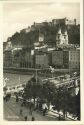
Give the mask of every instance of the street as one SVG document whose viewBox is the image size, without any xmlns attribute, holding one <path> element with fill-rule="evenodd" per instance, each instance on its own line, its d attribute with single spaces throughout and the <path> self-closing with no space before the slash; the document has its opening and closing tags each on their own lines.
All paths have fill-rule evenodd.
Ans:
<svg viewBox="0 0 84 125">
<path fill-rule="evenodd" d="M 20 102 L 16 102 L 15 98 L 11 98 L 8 102 L 4 102 L 4 119 L 8 121 L 25 121 L 24 117 L 27 116 L 27 121 L 31 121 L 33 115 L 35 119 L 35 121 L 56 121 L 59 119 L 57 117 L 49 114 L 46 114 L 46 116 L 42 116 L 44 115 L 39 111 L 33 111 L 32 115 L 30 114 L 29 109 L 25 107 L 21 107 L 21 102 L 19 101 Z M 23 111 L 22 115 L 20 115 L 20 109 L 24 110 Z"/>
</svg>

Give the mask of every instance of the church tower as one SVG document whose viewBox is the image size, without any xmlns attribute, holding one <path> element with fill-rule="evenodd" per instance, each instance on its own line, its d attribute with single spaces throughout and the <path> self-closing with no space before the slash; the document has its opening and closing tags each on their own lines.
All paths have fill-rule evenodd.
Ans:
<svg viewBox="0 0 84 125">
<path fill-rule="evenodd" d="M 64 44 L 68 44 L 68 34 L 66 30 L 63 35 L 64 37 Z"/>
<path fill-rule="evenodd" d="M 61 44 L 62 37 L 62 33 L 60 28 L 56 36 L 56 44 L 57 46 Z"/>
<path fill-rule="evenodd" d="M 68 34 L 66 30 L 63 34 L 61 31 L 61 30 L 60 28 L 56 36 L 56 44 L 57 46 L 62 45 L 67 45 L 68 43 Z"/>
</svg>

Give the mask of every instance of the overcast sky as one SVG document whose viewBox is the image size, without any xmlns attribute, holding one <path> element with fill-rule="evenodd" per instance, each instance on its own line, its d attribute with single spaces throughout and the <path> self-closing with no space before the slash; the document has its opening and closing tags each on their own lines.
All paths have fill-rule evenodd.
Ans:
<svg viewBox="0 0 84 125">
<path fill-rule="evenodd" d="M 7 37 L 9 37 L 15 33 L 15 32 L 32 25 L 35 20 L 35 22 L 39 22 L 46 21 L 44 20 L 50 21 L 55 18 L 62 18 L 67 17 L 72 19 L 76 18 L 76 19 L 80 20 L 80 4 L 78 3 L 58 3 L 54 2 L 36 3 L 32 2 L 34 3 L 4 3 L 3 6 L 3 20 L 4 24 L 3 28 L 4 41 L 8 40 L 7 39 Z"/>
</svg>

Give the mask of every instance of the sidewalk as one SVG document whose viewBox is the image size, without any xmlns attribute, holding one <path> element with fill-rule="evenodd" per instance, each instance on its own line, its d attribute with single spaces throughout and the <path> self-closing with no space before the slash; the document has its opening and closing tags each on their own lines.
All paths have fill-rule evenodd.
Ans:
<svg viewBox="0 0 84 125">
<path fill-rule="evenodd" d="M 4 113 L 4 117 L 6 120 L 13 121 L 17 121 L 15 120 L 20 121 L 24 121 L 24 117 L 27 116 L 27 121 L 31 121 L 33 115 L 35 117 L 35 121 L 58 121 L 58 118 L 56 117 L 54 117 L 50 115 L 43 116 L 41 112 L 39 111 L 33 111 L 32 115 L 30 114 L 29 109 L 30 108 L 22 107 L 21 106 L 21 101 L 17 102 L 16 101 L 14 98 L 11 98 L 10 101 L 6 102 L 4 102 L 4 110 L 5 108 Z M 21 117 L 20 112 L 20 111 L 21 107 L 23 111 L 23 115 Z"/>
<path fill-rule="evenodd" d="M 47 118 L 48 117 L 53 117 L 51 118 L 59 119 L 59 113 L 55 110 L 52 109 L 50 110 L 46 113 Z M 78 121 L 70 116 L 72 115 L 67 115 L 67 119 L 66 117 L 65 121 Z M 63 120 L 63 115 L 61 113 L 60 115 Z M 40 113 L 41 113 L 42 116 L 42 112 L 38 110 L 36 110 Z M 21 100 L 23 99 L 21 98 L 20 98 Z"/>
<path fill-rule="evenodd" d="M 11 97 L 10 101 L 4 104 L 5 107 L 8 107 L 4 109 L 6 109 L 5 113 L 4 113 L 7 119 L 8 119 L 7 116 L 6 110 L 8 112 L 9 118 L 11 114 L 18 117 L 18 121 L 24 121 L 24 117 L 27 116 L 27 120 L 30 121 L 31 121 L 32 117 L 33 116 L 34 116 L 36 121 L 58 121 L 59 119 L 59 114 L 54 110 L 53 109 L 47 112 L 45 116 L 43 116 L 43 112 L 42 112 L 38 110 L 33 111 L 31 116 L 29 108 L 25 107 L 26 106 L 21 107 L 21 101 L 22 103 L 21 98 L 17 103 L 15 97 L 13 97 L 15 96 Z M 73 119 L 68 118 L 67 117 L 65 121 L 73 121 Z M 23 113 L 21 114 L 23 114 L 21 117 L 20 113 L 20 109 L 22 109 Z M 9 113 L 11 112 L 12 110 L 12 113 Z M 10 112 L 9 111 L 10 109 Z"/>
</svg>

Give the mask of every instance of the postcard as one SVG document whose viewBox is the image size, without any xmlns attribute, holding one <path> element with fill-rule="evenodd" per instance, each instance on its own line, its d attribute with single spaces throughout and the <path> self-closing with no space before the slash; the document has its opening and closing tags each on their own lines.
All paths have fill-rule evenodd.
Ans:
<svg viewBox="0 0 84 125">
<path fill-rule="evenodd" d="M 84 71 L 84 63 L 83 56 L 84 58 L 83 37 L 84 34 L 83 29 L 83 0 L 38 0 L 24 0 L 26 1 L 20 0 L 2 0 L 0 3 L 0 15 L 1 21 L 0 19 L 1 29 L 0 33 L 1 39 L 0 46 L 1 62 L 0 60 L 1 66 L 0 64 L 1 72 L 1 91 L 0 95 L 1 99 L 0 104 L 1 107 L 0 116 L 1 125 L 28 125 L 32 124 L 37 125 L 64 125 L 62 124 L 69 125 L 83 125 L 84 123 L 84 77 L 83 79 Z"/>
</svg>

